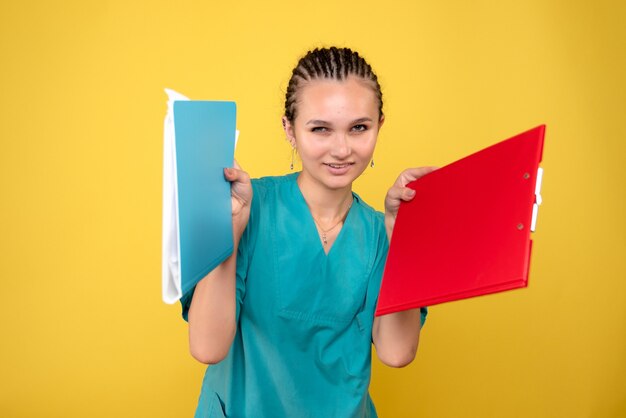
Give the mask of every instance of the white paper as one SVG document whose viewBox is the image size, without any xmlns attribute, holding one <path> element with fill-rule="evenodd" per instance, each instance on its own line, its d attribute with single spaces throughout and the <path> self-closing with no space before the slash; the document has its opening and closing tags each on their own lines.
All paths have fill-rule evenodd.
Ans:
<svg viewBox="0 0 626 418">
<path fill-rule="evenodd" d="M 177 198 L 175 147 L 174 112 L 173 107 L 175 100 L 190 100 L 181 94 L 169 89 L 164 89 L 168 96 L 167 111 L 164 123 L 163 183 L 163 219 L 162 242 L 162 285 L 163 299 L 165 303 L 172 304 L 182 297 L 179 260 Z"/>
</svg>

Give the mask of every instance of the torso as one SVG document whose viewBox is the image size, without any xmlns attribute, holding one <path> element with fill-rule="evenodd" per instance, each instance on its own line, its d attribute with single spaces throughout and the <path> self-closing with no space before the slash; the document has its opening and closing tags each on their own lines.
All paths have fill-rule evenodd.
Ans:
<svg viewBox="0 0 626 418">
<path fill-rule="evenodd" d="M 342 227 L 337 231 L 327 252 L 303 197 L 298 188 L 295 175 L 253 180 L 254 193 L 250 222 L 242 240 L 238 257 L 238 296 L 240 303 L 237 334 L 227 359 L 207 369 L 197 416 L 201 417 L 208 404 L 218 399 L 228 417 L 376 417 L 368 392 L 371 356 L 371 332 L 375 306 L 387 249 L 387 242 L 382 215 L 368 206 L 355 194 L 353 203 Z"/>
</svg>

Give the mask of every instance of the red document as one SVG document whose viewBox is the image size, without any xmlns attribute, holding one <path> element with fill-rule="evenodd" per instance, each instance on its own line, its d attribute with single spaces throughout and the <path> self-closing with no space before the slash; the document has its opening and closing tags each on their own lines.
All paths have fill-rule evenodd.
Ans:
<svg viewBox="0 0 626 418">
<path fill-rule="evenodd" d="M 540 187 L 542 172 L 539 166 L 542 156 L 545 126 L 542 125 L 478 152 L 437 170 L 407 185 L 417 192 L 413 201 L 401 203 L 394 228 L 377 307 L 376 316 L 380 315 L 503 291 L 527 286 L 532 242 L 529 236 L 535 225 L 538 206 L 541 202 Z"/>
</svg>

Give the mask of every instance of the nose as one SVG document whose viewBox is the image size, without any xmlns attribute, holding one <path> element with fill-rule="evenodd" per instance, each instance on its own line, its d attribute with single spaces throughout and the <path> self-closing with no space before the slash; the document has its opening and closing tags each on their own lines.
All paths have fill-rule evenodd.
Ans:
<svg viewBox="0 0 626 418">
<path fill-rule="evenodd" d="M 343 160 L 349 157 L 351 153 L 351 148 L 349 140 L 345 134 L 341 133 L 337 133 L 334 139 L 331 147 L 330 154 L 334 159 Z"/>
</svg>

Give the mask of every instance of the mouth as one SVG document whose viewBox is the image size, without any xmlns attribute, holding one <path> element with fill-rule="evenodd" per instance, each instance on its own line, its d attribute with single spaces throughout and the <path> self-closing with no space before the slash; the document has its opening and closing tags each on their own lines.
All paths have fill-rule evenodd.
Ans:
<svg viewBox="0 0 626 418">
<path fill-rule="evenodd" d="M 324 165 L 334 169 L 341 169 L 346 168 L 354 164 L 355 163 L 324 163 Z"/>
</svg>

